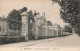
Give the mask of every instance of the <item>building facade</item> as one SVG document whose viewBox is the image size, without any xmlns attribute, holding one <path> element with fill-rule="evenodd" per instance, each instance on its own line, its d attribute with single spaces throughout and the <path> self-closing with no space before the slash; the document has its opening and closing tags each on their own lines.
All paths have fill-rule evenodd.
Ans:
<svg viewBox="0 0 80 51">
<path fill-rule="evenodd" d="M 20 23 L 22 23 L 21 32 L 21 36 L 24 36 L 25 37 L 25 41 L 36 39 L 42 38 L 46 38 L 58 36 L 62 35 L 62 31 L 60 26 L 57 24 L 52 25 L 48 25 L 47 22 L 45 15 L 45 13 L 41 13 L 43 14 L 41 16 L 39 12 L 36 12 L 36 15 L 35 15 L 31 17 L 28 16 L 30 16 L 28 12 L 26 11 L 21 14 L 22 18 L 22 22 Z M 3 18 L 0 18 L 0 35 L 6 35 L 7 32 L 10 31 L 8 27 L 7 19 Z M 16 31 L 15 30 L 15 32 L 16 32 Z M 11 34 L 11 33 L 10 32 L 10 34 Z M 19 33 L 18 32 L 18 34 L 19 34 Z"/>
<path fill-rule="evenodd" d="M 8 26 L 7 19 L 5 18 L 0 18 L 0 35 L 6 35 L 6 34 L 8 30 Z"/>
</svg>

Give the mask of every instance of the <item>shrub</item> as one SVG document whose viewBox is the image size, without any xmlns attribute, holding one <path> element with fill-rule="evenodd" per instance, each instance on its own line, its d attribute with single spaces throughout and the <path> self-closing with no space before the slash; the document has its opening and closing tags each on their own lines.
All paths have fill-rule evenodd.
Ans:
<svg viewBox="0 0 80 51">
<path fill-rule="evenodd" d="M 4 44 L 11 43 L 20 42 L 25 41 L 25 37 L 23 36 L 0 36 L 0 44 Z"/>
</svg>

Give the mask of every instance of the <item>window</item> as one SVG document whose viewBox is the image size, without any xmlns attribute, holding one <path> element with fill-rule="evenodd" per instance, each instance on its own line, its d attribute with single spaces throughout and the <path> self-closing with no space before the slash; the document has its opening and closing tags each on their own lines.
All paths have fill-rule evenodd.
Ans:
<svg viewBox="0 0 80 51">
<path fill-rule="evenodd" d="M 4 34 L 4 30 L 3 28 L 3 32 Z"/>
</svg>

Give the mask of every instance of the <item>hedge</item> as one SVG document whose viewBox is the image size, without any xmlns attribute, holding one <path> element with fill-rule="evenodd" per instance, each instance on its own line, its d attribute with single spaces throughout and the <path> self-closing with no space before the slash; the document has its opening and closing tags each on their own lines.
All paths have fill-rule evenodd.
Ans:
<svg viewBox="0 0 80 51">
<path fill-rule="evenodd" d="M 25 41 L 25 37 L 23 36 L 0 36 L 0 44 L 5 44 L 12 43 Z"/>
</svg>

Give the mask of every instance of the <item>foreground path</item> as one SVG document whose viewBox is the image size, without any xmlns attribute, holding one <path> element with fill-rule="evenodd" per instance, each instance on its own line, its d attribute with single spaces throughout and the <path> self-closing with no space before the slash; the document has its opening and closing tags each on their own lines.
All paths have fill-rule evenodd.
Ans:
<svg viewBox="0 0 80 51">
<path fill-rule="evenodd" d="M 70 35 L 70 36 L 65 36 L 65 37 L 57 37 L 57 38 L 43 39 L 43 40 L 38 40 L 36 41 L 37 40 L 29 41 L 29 42 L 19 42 L 20 43 L 6 44 L 6 45 L 2 45 L 0 46 L 1 48 L 18 48 L 18 49 L 24 49 L 24 50 L 34 50 L 34 49 L 37 49 L 37 50 L 44 50 L 45 49 L 45 50 L 52 50 L 53 49 L 56 50 L 56 49 L 60 51 L 59 49 L 62 49 L 62 48 L 70 48 L 70 49 L 73 49 L 73 51 L 75 51 L 75 50 L 77 51 L 80 50 L 79 48 L 80 48 L 80 37 L 77 35 L 76 34 Z M 63 51 L 61 50 L 61 51 Z M 77 50 L 76 49 L 77 49 Z"/>
</svg>

